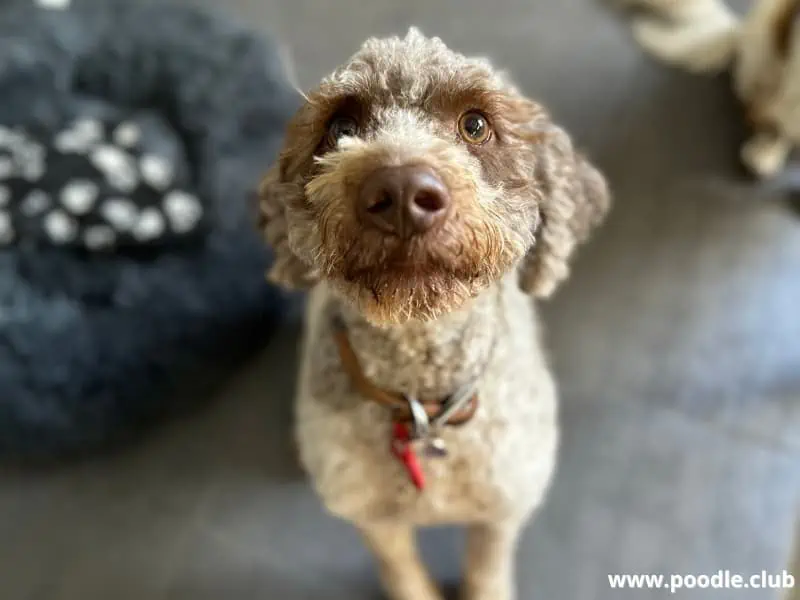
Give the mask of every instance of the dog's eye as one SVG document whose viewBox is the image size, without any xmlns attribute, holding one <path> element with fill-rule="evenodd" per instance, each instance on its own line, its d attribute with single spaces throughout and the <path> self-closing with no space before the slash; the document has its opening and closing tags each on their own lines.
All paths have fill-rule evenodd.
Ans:
<svg viewBox="0 0 800 600">
<path fill-rule="evenodd" d="M 358 124 L 354 118 L 346 116 L 341 116 L 334 119 L 330 124 L 328 130 L 328 138 L 331 145 L 336 145 L 339 139 L 346 136 L 351 137 L 357 136 L 359 131 Z"/>
<path fill-rule="evenodd" d="M 467 142 L 473 144 L 482 144 L 486 142 L 491 138 L 492 132 L 491 128 L 487 120 L 481 113 L 474 111 L 470 111 L 461 116 L 458 123 L 458 128 L 460 136 Z"/>
</svg>

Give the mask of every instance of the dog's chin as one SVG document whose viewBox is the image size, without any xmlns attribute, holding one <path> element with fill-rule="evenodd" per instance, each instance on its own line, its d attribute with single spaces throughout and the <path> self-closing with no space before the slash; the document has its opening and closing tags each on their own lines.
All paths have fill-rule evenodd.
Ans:
<svg viewBox="0 0 800 600">
<path fill-rule="evenodd" d="M 487 273 L 475 273 L 465 277 L 458 274 L 444 271 L 432 271 L 421 273 L 412 269 L 397 268 L 390 271 L 361 273 L 359 277 L 335 278 L 331 282 L 341 297 L 370 323 L 377 326 L 399 325 L 410 322 L 431 321 L 464 307 L 468 302 L 493 283 L 494 279 Z"/>
<path fill-rule="evenodd" d="M 357 230 L 351 235 L 326 235 L 306 254 L 321 263 L 320 272 L 342 299 L 372 324 L 387 326 L 416 321 L 431 321 L 464 307 L 466 303 L 500 279 L 515 264 L 524 251 L 512 239 L 507 239 L 484 221 L 478 226 L 451 224 L 442 230 L 405 241 L 368 231 Z"/>
</svg>

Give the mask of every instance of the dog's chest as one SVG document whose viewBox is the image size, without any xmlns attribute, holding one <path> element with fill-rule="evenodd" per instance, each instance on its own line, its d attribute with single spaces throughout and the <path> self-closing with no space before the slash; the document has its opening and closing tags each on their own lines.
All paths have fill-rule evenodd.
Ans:
<svg viewBox="0 0 800 600">
<path fill-rule="evenodd" d="M 422 397 L 443 397 L 466 383 L 477 380 L 486 368 L 501 333 L 497 332 L 491 312 L 495 302 L 487 299 L 473 309 L 470 315 L 453 315 L 446 326 L 432 327 L 422 324 L 412 324 L 399 329 L 375 330 L 361 323 L 351 322 L 348 328 L 350 342 L 368 379 L 383 389 L 396 390 Z"/>
<path fill-rule="evenodd" d="M 340 364 L 333 340 L 311 324 L 305 346 L 297 403 L 297 434 L 302 461 L 329 510 L 352 521 L 397 518 L 423 524 L 454 522 L 524 512 L 539 501 L 549 481 L 556 447 L 555 396 L 550 376 L 541 357 L 532 323 L 526 324 L 522 318 L 521 334 L 502 340 L 493 354 L 489 365 L 483 364 L 478 393 L 481 404 L 474 418 L 463 426 L 443 428 L 440 434 L 448 452 L 445 457 L 425 458 L 420 447 L 413 448 L 419 455 L 426 481 L 423 491 L 415 489 L 404 466 L 391 452 L 392 424 L 387 408 L 358 395 Z M 412 377 L 414 366 L 385 372 L 387 377 Z M 406 356 L 417 356 L 422 346 L 411 346 Z M 434 378 L 422 387 L 434 387 L 442 378 Z M 474 351 L 484 355 L 487 349 L 478 347 Z"/>
<path fill-rule="evenodd" d="M 425 477 L 425 487 L 419 491 L 413 486 L 408 471 L 391 451 L 392 423 L 385 408 L 347 392 L 347 381 L 330 379 L 328 390 L 343 391 L 338 407 L 318 401 L 320 392 L 305 394 L 298 399 L 298 437 L 303 463 L 327 506 L 334 513 L 354 521 L 399 518 L 421 524 L 432 524 L 502 517 L 525 512 L 540 499 L 547 485 L 553 465 L 557 437 L 553 393 L 546 381 L 540 389 L 529 384 L 529 373 L 523 377 L 488 378 L 478 391 L 482 400 L 476 416 L 465 425 L 445 428 L 439 433 L 448 453 L 443 457 L 425 457 L 422 443 L 414 446 Z"/>
</svg>

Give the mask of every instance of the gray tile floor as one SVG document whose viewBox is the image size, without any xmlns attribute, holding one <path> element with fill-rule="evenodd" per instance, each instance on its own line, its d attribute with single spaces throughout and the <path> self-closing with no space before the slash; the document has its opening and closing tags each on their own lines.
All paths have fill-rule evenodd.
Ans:
<svg viewBox="0 0 800 600">
<path fill-rule="evenodd" d="M 228 0 L 227 10 L 279 35 L 290 46 L 302 85 L 308 86 L 343 59 L 368 35 L 401 32 L 413 23 L 467 52 L 488 54 L 513 72 L 523 89 L 545 101 L 609 175 L 618 203 L 610 223 L 583 254 L 570 284 L 544 310 L 548 340 L 562 387 L 564 442 L 559 473 L 547 506 L 523 540 L 520 558 L 521 600 L 611 600 L 619 597 L 777 599 L 776 591 L 610 590 L 606 575 L 613 572 L 710 573 L 722 568 L 744 573 L 781 569 L 788 557 L 792 524 L 800 503 L 800 219 L 787 208 L 779 190 L 755 187 L 739 177 L 735 160 L 740 120 L 724 79 L 699 79 L 669 71 L 640 56 L 618 19 L 592 0 L 370 0 Z M 53 473 L 0 473 L 0 600 L 289 600 L 311 598 L 374 598 L 379 596 L 370 560 L 350 528 L 326 516 L 296 467 L 289 432 L 297 323 L 291 323 L 204 413 L 164 428 L 127 453 Z M 454 581 L 458 567 L 458 532 L 437 529 L 423 536 L 424 550 L 442 581 Z"/>
</svg>

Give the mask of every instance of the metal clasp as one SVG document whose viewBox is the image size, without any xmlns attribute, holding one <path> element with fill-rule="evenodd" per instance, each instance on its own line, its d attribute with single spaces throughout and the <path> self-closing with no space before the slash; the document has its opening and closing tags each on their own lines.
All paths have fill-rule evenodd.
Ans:
<svg viewBox="0 0 800 600">
<path fill-rule="evenodd" d="M 411 434 L 411 440 L 423 440 L 428 438 L 430 434 L 431 424 L 424 406 L 416 397 L 404 393 L 404 399 L 408 403 L 413 423 Z"/>
<path fill-rule="evenodd" d="M 433 420 L 431 424 L 432 428 L 438 428 L 445 425 L 453 415 L 461 409 L 472 397 L 477 386 L 474 382 L 463 387 L 450 397 L 444 405 L 442 410 Z"/>
</svg>

